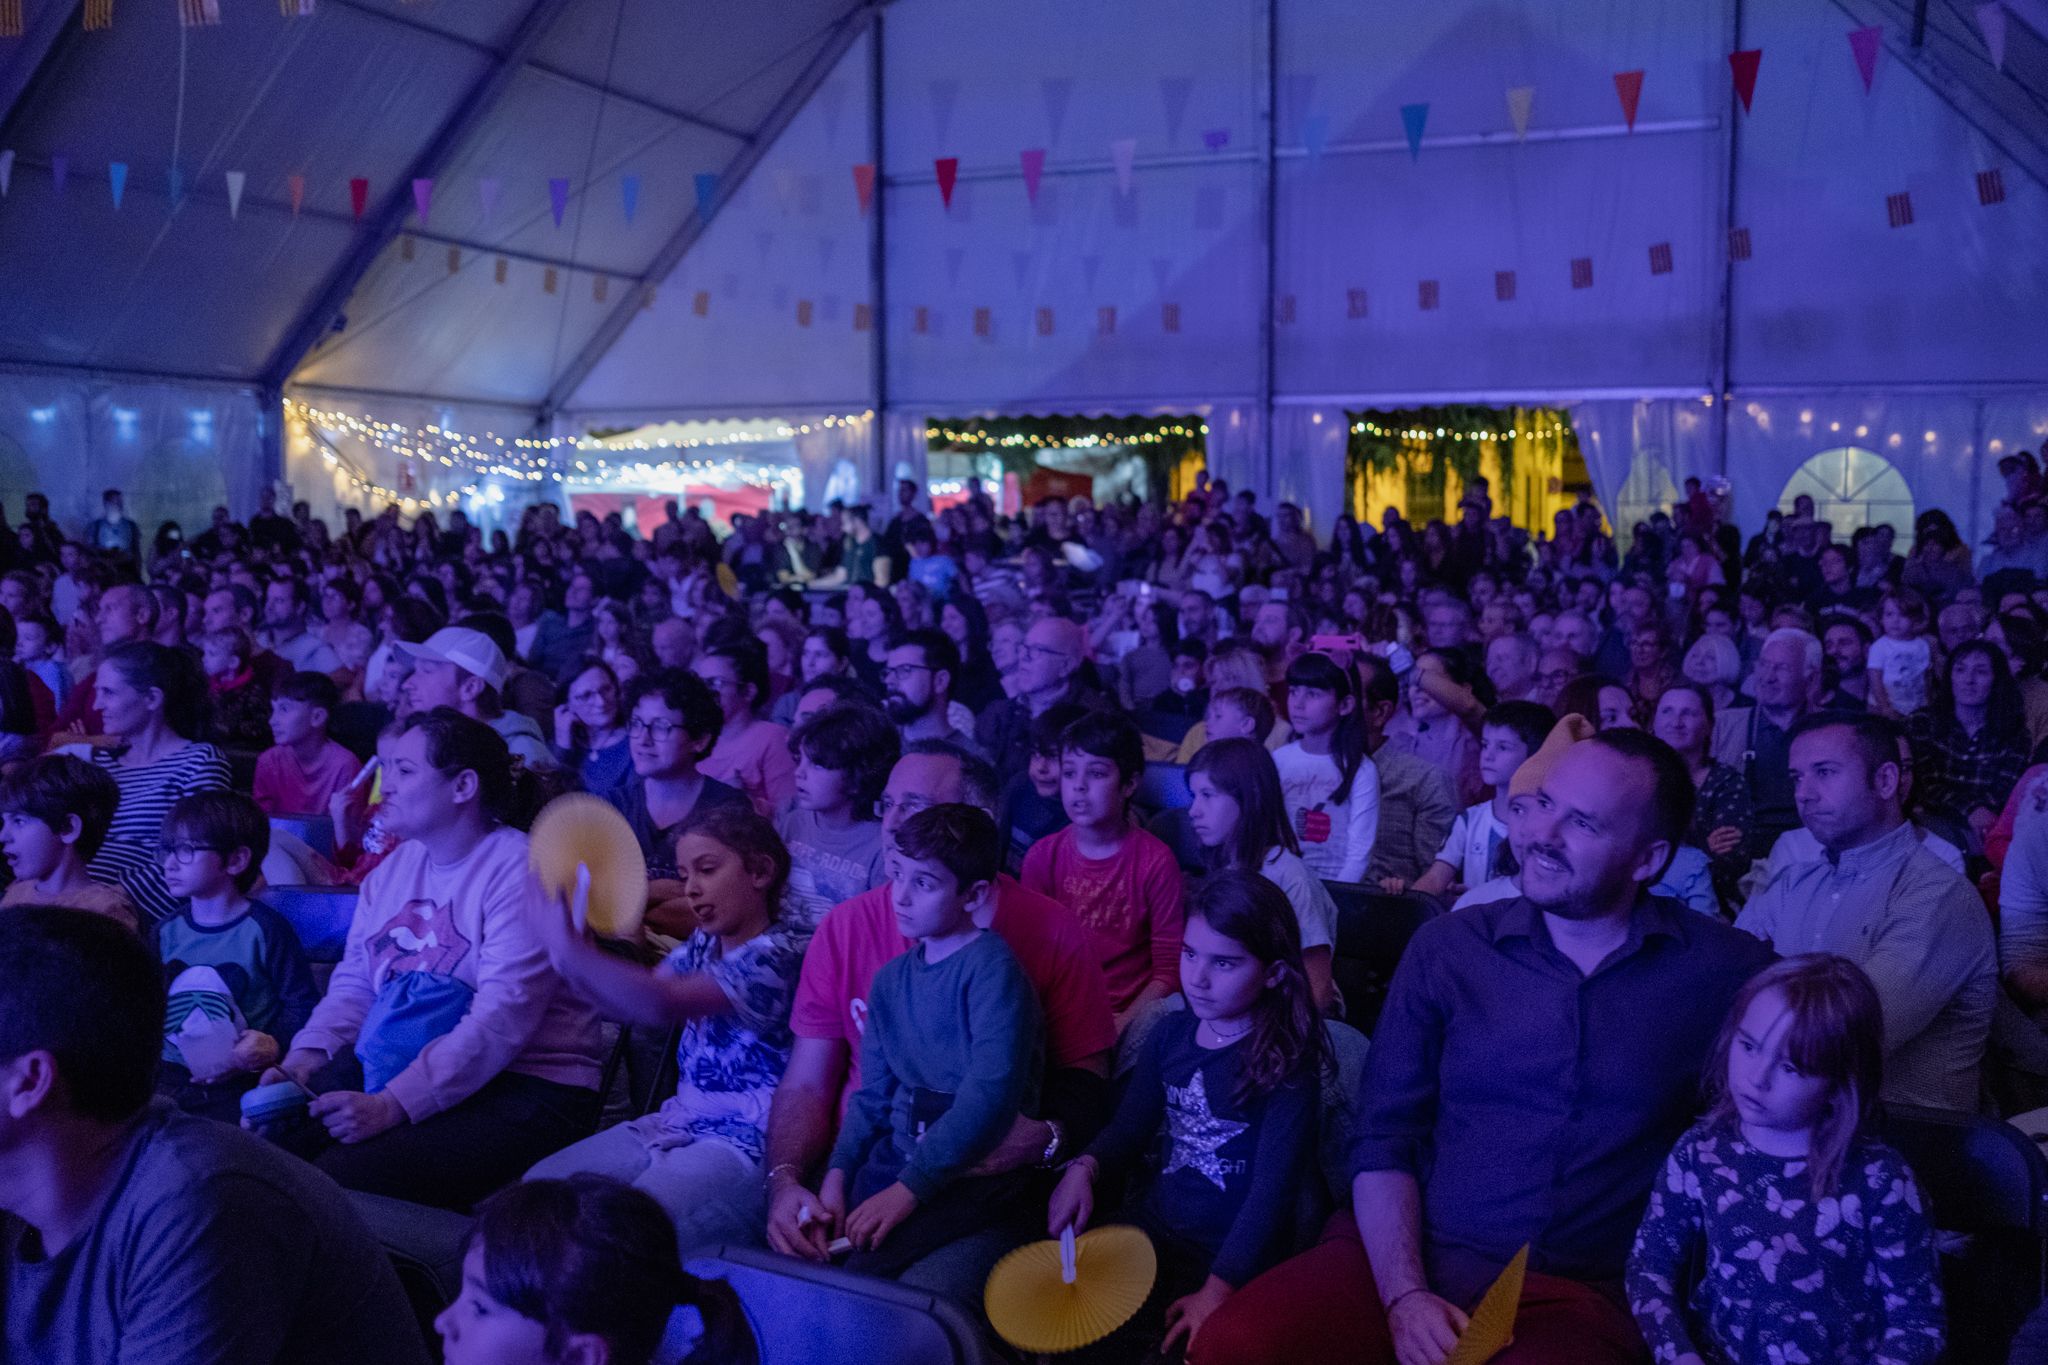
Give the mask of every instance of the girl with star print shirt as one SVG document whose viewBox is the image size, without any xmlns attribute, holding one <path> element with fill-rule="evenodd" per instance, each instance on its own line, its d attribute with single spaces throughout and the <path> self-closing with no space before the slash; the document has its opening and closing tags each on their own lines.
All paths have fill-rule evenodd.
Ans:
<svg viewBox="0 0 2048 1365">
<path fill-rule="evenodd" d="M 1179 972 L 1188 1008 L 1164 1013 L 1145 1039 L 1113 1120 L 1065 1171 L 1049 1208 L 1049 1235 L 1085 1230 L 1094 1209 L 1095 1182 L 1104 1174 L 1132 1176 L 1120 1217 L 1145 1229 L 1159 1254 L 1159 1284 L 1150 1306 L 1164 1305 L 1165 1345 L 1194 1333 L 1231 1291 L 1296 1250 L 1300 1182 L 1312 1172 L 1323 1034 L 1302 964 L 1296 917 L 1283 892 L 1255 872 L 1228 870 L 1213 874 L 1199 889 L 1186 919 Z"/>
</svg>

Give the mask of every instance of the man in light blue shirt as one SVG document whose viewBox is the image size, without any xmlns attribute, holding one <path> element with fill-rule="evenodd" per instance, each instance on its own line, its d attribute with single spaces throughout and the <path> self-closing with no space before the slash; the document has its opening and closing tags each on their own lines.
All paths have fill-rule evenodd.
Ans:
<svg viewBox="0 0 2048 1365">
<path fill-rule="evenodd" d="M 1885 1033 L 1884 1100 L 1968 1112 L 1978 1108 L 1979 1078 L 1997 993 L 1997 964 L 1990 917 L 1972 886 L 1927 849 L 1902 813 L 1896 726 L 1883 718 L 1823 712 L 1803 719 L 1791 733 L 1790 766 L 1799 818 L 1826 850 L 1821 861 L 1788 864 L 1747 904 L 1736 925 L 1771 943 L 1781 955 L 1826 951 L 1850 959 L 1870 976 L 1883 1007 Z"/>
</svg>

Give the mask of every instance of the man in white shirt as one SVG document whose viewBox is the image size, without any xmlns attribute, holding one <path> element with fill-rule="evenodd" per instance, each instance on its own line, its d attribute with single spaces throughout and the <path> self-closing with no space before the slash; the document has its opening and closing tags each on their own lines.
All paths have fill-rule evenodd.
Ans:
<svg viewBox="0 0 2048 1365">
<path fill-rule="evenodd" d="M 291 665 L 293 671 L 329 673 L 341 667 L 340 658 L 326 642 L 306 629 L 305 620 L 307 605 L 303 588 L 296 579 L 279 578 L 269 581 L 264 590 L 264 617 L 266 629 L 262 633 L 262 641 L 268 649 Z"/>
</svg>

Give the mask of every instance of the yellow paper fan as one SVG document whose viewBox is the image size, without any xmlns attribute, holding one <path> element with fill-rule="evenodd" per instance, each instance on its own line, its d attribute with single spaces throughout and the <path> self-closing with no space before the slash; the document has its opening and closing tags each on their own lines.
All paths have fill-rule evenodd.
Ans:
<svg viewBox="0 0 2048 1365">
<path fill-rule="evenodd" d="M 569 898 L 573 894 L 578 864 L 588 865 L 591 877 L 588 918 L 592 931 L 605 938 L 637 939 L 645 912 L 648 889 L 647 869 L 639 843 L 626 819 L 604 799 L 580 792 L 557 797 L 544 808 L 532 826 L 529 847 L 530 863 L 545 893 Z"/>
<path fill-rule="evenodd" d="M 1059 1242 L 1050 1240 L 1029 1244 L 1006 1255 L 992 1270 L 985 1289 L 985 1308 L 991 1325 L 1006 1342 L 1023 1351 L 1045 1354 L 1073 1351 L 1102 1340 L 1130 1320 L 1151 1292 L 1157 1273 L 1156 1253 L 1144 1232 L 1133 1226 L 1115 1225 L 1093 1229 L 1075 1239 L 1076 1280 L 1071 1285 L 1063 1281 Z"/>
<path fill-rule="evenodd" d="M 720 563 L 715 568 L 716 580 L 720 589 L 729 598 L 736 600 L 740 597 L 740 586 L 735 573 L 727 564 Z"/>
<path fill-rule="evenodd" d="M 1467 1328 L 1446 1360 L 1444 1365 L 1483 1365 L 1511 1343 L 1525 1276 L 1529 1247 L 1525 1243 L 1489 1289 L 1471 1315 Z"/>
</svg>

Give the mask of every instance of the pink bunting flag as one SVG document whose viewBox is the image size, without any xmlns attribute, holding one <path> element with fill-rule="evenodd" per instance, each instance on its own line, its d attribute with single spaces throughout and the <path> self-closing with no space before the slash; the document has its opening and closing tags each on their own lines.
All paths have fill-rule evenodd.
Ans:
<svg viewBox="0 0 2048 1365">
<path fill-rule="evenodd" d="M 231 220 L 238 217 L 239 209 L 246 182 L 246 173 L 239 171 L 227 171 L 225 176 Z"/>
<path fill-rule="evenodd" d="M 1731 53 L 1729 59 L 1735 90 L 1746 114 L 1750 112 L 1762 55 L 1760 48 Z"/>
<path fill-rule="evenodd" d="M 291 211 L 294 218 L 299 217 L 303 204 L 307 178 L 302 174 L 293 174 L 288 177 L 288 188 Z"/>
<path fill-rule="evenodd" d="M 1110 145 L 1110 152 L 1120 194 L 1128 195 L 1131 190 L 1137 142 L 1135 138 L 1126 137 L 1113 140 Z"/>
<path fill-rule="evenodd" d="M 1035 206 L 1037 202 L 1047 153 L 1045 148 L 1024 149 L 1020 154 L 1021 168 L 1028 201 Z"/>
<path fill-rule="evenodd" d="M 1995 69 L 2003 69 L 2007 49 L 2008 19 L 2004 6 L 1997 0 L 1978 6 L 1974 11 L 1986 48 L 1988 57 Z"/>
<path fill-rule="evenodd" d="M 957 157 L 937 158 L 934 163 L 936 177 L 944 208 L 950 210 L 957 181 L 959 162 Z"/>
<path fill-rule="evenodd" d="M 1642 69 L 1614 74 L 1613 79 L 1627 127 L 1632 132 L 1636 123 L 1645 73 Z"/>
<path fill-rule="evenodd" d="M 429 221 L 434 181 L 430 178 L 416 178 L 411 182 L 416 211 L 421 225 L 426 226 Z"/>
<path fill-rule="evenodd" d="M 852 172 L 856 190 L 859 212 L 864 216 L 872 210 L 876 180 L 876 165 L 870 162 L 853 165 Z"/>
<path fill-rule="evenodd" d="M 549 193 L 552 219 L 557 229 L 562 227 L 567 206 L 570 180 L 561 176 L 549 179 Z"/>
<path fill-rule="evenodd" d="M 352 177 L 349 183 L 353 217 L 359 221 L 364 216 L 367 206 L 369 183 L 366 177 Z"/>
<path fill-rule="evenodd" d="M 501 197 L 502 189 L 501 181 L 495 178 L 484 178 L 478 184 L 480 206 L 484 222 L 488 224 L 492 220 Z"/>
<path fill-rule="evenodd" d="M 1852 30 L 1847 34 L 1858 72 L 1867 94 L 1872 90 L 1878 58 L 1882 47 L 1883 27 L 1878 24 Z"/>
<path fill-rule="evenodd" d="M 1533 107 L 1534 87 L 1522 86 L 1507 89 L 1506 97 L 1510 118 L 1518 139 L 1525 138 L 1530 123 Z"/>
</svg>

